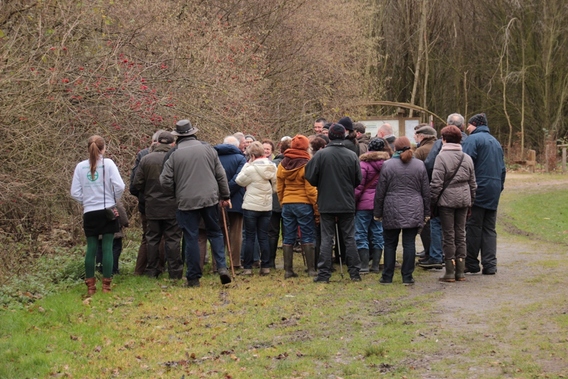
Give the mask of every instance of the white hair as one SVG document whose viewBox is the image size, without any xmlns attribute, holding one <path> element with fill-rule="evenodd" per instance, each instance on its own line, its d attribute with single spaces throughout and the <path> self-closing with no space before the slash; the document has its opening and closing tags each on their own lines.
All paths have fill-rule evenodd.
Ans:
<svg viewBox="0 0 568 379">
<path fill-rule="evenodd" d="M 223 143 L 233 145 L 238 148 L 240 144 L 239 140 L 234 136 L 232 135 L 225 137 Z"/>
</svg>

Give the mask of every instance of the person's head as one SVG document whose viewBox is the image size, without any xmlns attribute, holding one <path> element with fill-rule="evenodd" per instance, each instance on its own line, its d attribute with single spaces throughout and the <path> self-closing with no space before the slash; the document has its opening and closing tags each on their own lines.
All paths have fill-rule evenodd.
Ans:
<svg viewBox="0 0 568 379">
<path fill-rule="evenodd" d="M 465 131 L 465 124 L 464 126 L 465 121 L 463 116 L 461 114 L 457 113 L 451 113 L 447 118 L 447 125 L 453 125 L 457 127 L 462 131 Z"/>
<path fill-rule="evenodd" d="M 313 128 L 315 134 L 321 134 L 324 126 L 327 122 L 324 118 L 319 118 L 315 120 Z"/>
<path fill-rule="evenodd" d="M 173 135 L 170 132 L 164 131 L 158 136 L 158 144 L 168 145 L 172 145 L 175 141 L 175 139 Z"/>
<path fill-rule="evenodd" d="M 434 139 L 437 137 L 437 133 L 435 129 L 431 127 L 427 124 L 426 124 L 421 127 L 415 130 L 415 140 L 419 143 L 420 143 L 425 139 L 430 139 L 428 138 Z"/>
<path fill-rule="evenodd" d="M 359 122 L 353 124 L 353 127 L 356 133 L 357 133 L 357 137 L 359 137 L 364 134 L 365 134 L 366 129 L 365 125 Z"/>
<path fill-rule="evenodd" d="M 310 143 L 308 138 L 303 135 L 299 134 L 292 139 L 291 144 L 291 148 L 294 149 L 302 150 L 307 151 L 310 147 Z"/>
<path fill-rule="evenodd" d="M 376 137 L 370 140 L 368 147 L 368 151 L 381 151 L 386 152 L 390 155 L 392 156 L 392 151 L 389 144 L 384 139 L 379 137 Z"/>
<path fill-rule="evenodd" d="M 344 140 L 345 138 L 345 129 L 343 125 L 341 124 L 335 123 L 330 126 L 328 136 L 330 140 Z"/>
<path fill-rule="evenodd" d="M 328 136 L 329 132 L 329 128 L 331 127 L 332 123 L 326 123 L 323 128 L 321 135 Z"/>
<path fill-rule="evenodd" d="M 262 144 L 258 141 L 252 141 L 247 148 L 247 152 L 250 157 L 255 159 L 258 158 L 263 158 L 265 155 L 264 148 Z"/>
<path fill-rule="evenodd" d="M 245 148 L 249 148 L 247 147 L 250 146 L 251 143 L 256 141 L 255 137 L 251 135 L 245 135 Z"/>
<path fill-rule="evenodd" d="M 262 142 L 263 147 L 264 149 L 265 157 L 271 159 L 275 148 L 273 141 L 269 139 L 264 139 Z"/>
<path fill-rule="evenodd" d="M 462 135 L 460 129 L 456 126 L 452 125 L 448 125 L 441 130 L 441 133 L 442 139 L 444 143 L 457 143 L 457 144 L 461 143 Z"/>
<path fill-rule="evenodd" d="M 314 154 L 318 151 L 325 147 L 327 144 L 326 140 L 320 136 L 317 136 L 310 141 L 310 145 L 312 149 L 312 153 Z"/>
<path fill-rule="evenodd" d="M 482 126 L 487 126 L 488 123 L 487 120 L 485 113 L 481 113 L 475 115 L 468 120 L 468 122 L 467 131 L 471 134 L 477 127 Z"/>
<path fill-rule="evenodd" d="M 100 156 L 104 154 L 105 150 L 105 141 L 101 136 L 97 135 L 92 135 L 88 140 L 88 150 L 89 156 L 90 172 L 91 178 L 94 178 L 93 181 L 96 180 L 95 175 L 98 160 Z"/>
<path fill-rule="evenodd" d="M 179 142 L 180 139 L 193 136 L 198 132 L 198 129 L 192 125 L 190 121 L 186 119 L 182 119 L 184 120 L 179 120 L 176 124 L 176 128 L 175 130 L 171 132 L 171 134 L 177 137 Z"/>
<path fill-rule="evenodd" d="M 239 149 L 244 153 L 246 149 L 245 135 L 241 132 L 237 132 L 232 135 L 239 140 Z"/>
<path fill-rule="evenodd" d="M 286 136 L 282 138 L 280 142 L 280 152 L 283 153 L 291 146 L 292 137 L 288 136 Z"/>
<path fill-rule="evenodd" d="M 396 139 L 394 143 L 395 147 L 395 151 L 399 153 L 400 154 L 400 158 L 403 163 L 407 163 L 412 159 L 413 155 L 411 148 L 410 140 L 406 137 L 402 136 L 397 138 Z"/>
<path fill-rule="evenodd" d="M 161 133 L 165 131 L 163 129 L 159 129 L 161 130 L 158 130 L 153 134 L 152 139 L 151 145 L 156 145 L 158 143 L 158 139 Z"/>
<path fill-rule="evenodd" d="M 393 135 L 393 131 L 392 126 L 388 123 L 384 123 L 384 124 L 380 126 L 377 132 L 376 136 L 382 138 L 384 138 Z"/>
<path fill-rule="evenodd" d="M 232 145 L 238 148 L 240 147 L 240 142 L 237 137 L 233 136 L 235 135 L 229 135 L 231 136 L 226 136 L 223 141 L 224 144 L 227 144 Z"/>
<path fill-rule="evenodd" d="M 341 118 L 338 122 L 340 124 L 344 126 L 345 130 L 349 133 L 353 132 L 354 130 L 353 122 L 352 122 L 351 118 L 346 116 L 346 117 Z"/>
</svg>

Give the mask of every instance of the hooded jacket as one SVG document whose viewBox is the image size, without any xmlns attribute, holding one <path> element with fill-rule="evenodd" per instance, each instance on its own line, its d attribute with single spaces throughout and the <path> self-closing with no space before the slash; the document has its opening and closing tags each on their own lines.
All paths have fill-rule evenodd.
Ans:
<svg viewBox="0 0 568 379">
<path fill-rule="evenodd" d="M 317 200 L 317 189 L 308 182 L 305 178 L 305 167 L 309 159 L 285 157 L 278 167 L 277 174 L 277 193 L 280 204 L 301 203 L 310 204 L 316 208 Z"/>
<path fill-rule="evenodd" d="M 133 187 L 143 195 L 144 200 L 146 217 L 151 220 L 164 220 L 176 218 L 177 203 L 173 192 L 165 192 L 160 182 L 160 176 L 164 161 L 165 154 L 170 150 L 171 146 L 163 144 L 156 144 L 152 152 L 144 156 L 141 160 L 135 174 L 131 187 Z"/>
<path fill-rule="evenodd" d="M 436 202 L 439 206 L 453 208 L 463 208 L 472 206 L 475 196 L 477 186 L 473 163 L 470 157 L 462 152 L 462 148 L 460 144 L 446 143 L 442 148 L 435 161 L 431 183 L 431 196 L 432 202 Z M 455 171 L 455 176 L 449 184 L 446 184 Z M 463 159 L 458 170 L 458 165 L 463 154 Z M 444 192 L 439 196 L 444 185 L 446 185 Z"/>
<path fill-rule="evenodd" d="M 242 187 L 246 187 L 242 208 L 246 210 L 257 211 L 272 211 L 272 195 L 276 190 L 276 167 L 268 158 L 261 158 L 249 163 L 245 164 L 236 179 L 236 183 Z"/>
<path fill-rule="evenodd" d="M 483 208 L 491 210 L 497 210 L 500 196 L 503 189 L 506 175 L 506 168 L 504 162 L 503 151 L 500 144 L 490 133 L 488 127 L 483 125 L 476 128 L 463 143 L 463 152 L 470 156 L 474 164 L 477 188 L 474 205 Z"/>
<path fill-rule="evenodd" d="M 357 206 L 357 210 L 374 210 L 374 201 L 375 193 L 379 180 L 379 176 L 383 163 L 391 157 L 387 152 L 377 151 L 370 151 L 360 156 L 360 162 L 362 177 L 361 183 L 355 188 L 355 198 Z"/>
<path fill-rule="evenodd" d="M 196 210 L 216 205 L 221 200 L 231 199 L 225 171 L 214 148 L 194 138 L 185 138 L 177 144 L 177 148 L 166 161 L 160 177 L 160 181 L 164 190 L 174 192 L 179 210 L 184 211 Z"/>
<path fill-rule="evenodd" d="M 374 216 L 382 219 L 384 229 L 401 229 L 423 227 L 425 218 L 430 216 L 430 188 L 424 163 L 413 157 L 407 164 L 403 163 L 397 153 L 391 158 L 383 164 L 375 197 Z"/>
<path fill-rule="evenodd" d="M 229 144 L 219 144 L 214 147 L 218 154 L 221 163 L 225 171 L 227 177 L 230 193 L 232 207 L 227 209 L 230 212 L 235 212 L 242 213 L 242 206 L 245 190 L 245 189 L 236 183 L 236 178 L 246 163 L 246 159 L 243 153 L 236 146 Z"/>
</svg>

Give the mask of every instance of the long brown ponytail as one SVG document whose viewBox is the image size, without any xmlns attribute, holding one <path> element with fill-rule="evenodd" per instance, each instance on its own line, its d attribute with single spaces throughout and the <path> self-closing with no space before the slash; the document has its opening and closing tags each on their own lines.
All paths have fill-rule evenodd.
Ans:
<svg viewBox="0 0 568 379">
<path fill-rule="evenodd" d="M 94 180 L 97 165 L 97 161 L 101 153 L 105 146 L 105 142 L 103 138 L 97 135 L 92 135 L 88 140 L 88 148 L 89 156 L 90 170 L 91 176 Z"/>
</svg>

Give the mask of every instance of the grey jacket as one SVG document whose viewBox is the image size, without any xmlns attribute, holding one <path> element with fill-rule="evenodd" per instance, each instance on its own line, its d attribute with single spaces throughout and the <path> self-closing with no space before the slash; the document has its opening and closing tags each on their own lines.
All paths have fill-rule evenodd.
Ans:
<svg viewBox="0 0 568 379">
<path fill-rule="evenodd" d="M 402 229 L 423 227 L 425 217 L 430 216 L 430 190 L 427 173 L 423 162 L 413 157 L 406 165 L 401 161 L 397 153 L 392 158 L 384 162 L 382 167 L 378 185 L 375 194 L 375 203 L 374 216 L 383 219 L 383 229 Z"/>
<path fill-rule="evenodd" d="M 432 176 L 431 185 L 431 196 L 432 202 L 437 202 L 438 206 L 453 208 L 463 208 L 472 206 L 474 201 L 477 187 L 474 167 L 473 162 L 470 156 L 465 154 L 462 162 L 455 176 L 440 196 L 440 193 L 444 185 L 455 172 L 463 152 L 461 144 L 446 143 L 442 148 L 435 161 Z"/>
<path fill-rule="evenodd" d="M 190 138 L 182 140 L 166 162 L 160 177 L 161 184 L 165 191 L 175 192 L 178 209 L 184 211 L 200 209 L 218 204 L 219 200 L 227 200 L 231 198 L 225 171 L 214 148 L 195 139 Z"/>
</svg>

